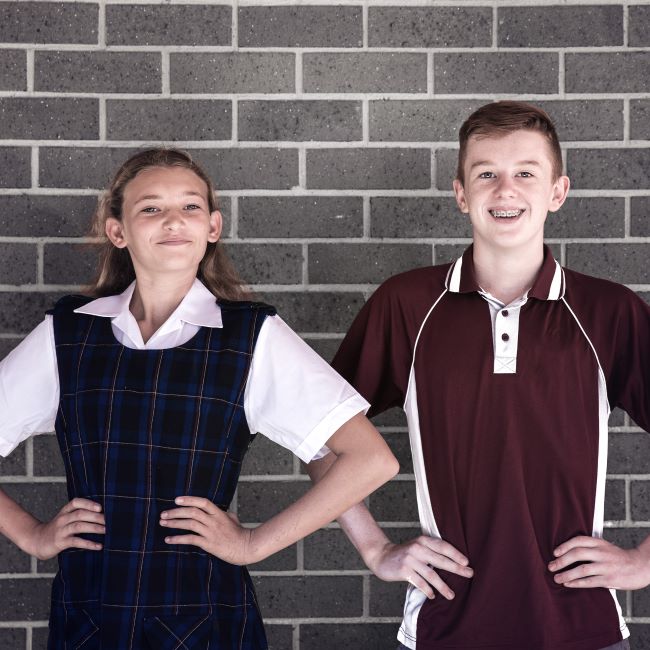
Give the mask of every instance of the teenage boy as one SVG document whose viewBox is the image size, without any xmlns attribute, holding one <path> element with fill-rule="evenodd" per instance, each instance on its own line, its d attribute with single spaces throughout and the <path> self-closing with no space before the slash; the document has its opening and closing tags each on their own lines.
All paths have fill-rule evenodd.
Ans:
<svg viewBox="0 0 650 650">
<path fill-rule="evenodd" d="M 541 109 L 518 102 L 497 102 L 481 107 L 462 125 L 455 193 L 459 209 L 470 217 L 474 242 L 455 263 L 418 269 L 391 278 L 378 289 L 356 318 L 333 364 L 371 403 L 371 416 L 395 406 L 403 407 L 408 423 L 422 536 L 405 544 L 391 543 L 362 504 L 354 507 L 339 520 L 370 569 L 382 579 L 409 581 L 399 642 L 410 649 L 591 650 L 628 648 L 628 634 L 613 589 L 640 589 L 650 583 L 650 536 L 636 549 L 624 550 L 602 539 L 607 445 L 607 420 L 611 408 L 623 407 L 640 426 L 650 430 L 650 308 L 626 287 L 561 268 L 542 241 L 546 213 L 558 211 L 567 196 L 570 180 L 562 174 L 561 149 L 551 120 Z M 309 467 L 316 481 L 331 461 L 327 456 Z"/>
</svg>

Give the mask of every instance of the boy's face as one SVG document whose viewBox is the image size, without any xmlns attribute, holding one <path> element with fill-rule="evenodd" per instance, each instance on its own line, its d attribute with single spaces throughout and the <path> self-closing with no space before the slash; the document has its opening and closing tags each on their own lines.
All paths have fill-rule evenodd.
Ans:
<svg viewBox="0 0 650 650">
<path fill-rule="evenodd" d="M 529 130 L 519 130 L 502 137 L 472 137 L 468 140 L 464 168 L 465 181 L 462 185 L 458 179 L 453 182 L 458 205 L 463 213 L 469 214 L 472 225 L 475 246 L 500 251 L 532 252 L 541 248 L 543 241 L 543 227 L 548 211 L 557 211 L 565 200 L 569 187 L 569 179 L 565 176 L 554 178 L 549 145 L 541 133 Z"/>
</svg>

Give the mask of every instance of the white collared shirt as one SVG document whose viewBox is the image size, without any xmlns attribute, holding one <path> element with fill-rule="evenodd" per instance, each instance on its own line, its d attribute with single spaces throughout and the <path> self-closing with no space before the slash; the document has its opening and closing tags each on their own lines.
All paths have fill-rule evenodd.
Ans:
<svg viewBox="0 0 650 650">
<path fill-rule="evenodd" d="M 250 430 L 261 433 L 290 450 L 306 462 L 323 455 L 327 450 L 321 451 L 329 437 L 343 424 L 356 414 L 367 410 L 369 404 L 296 334 L 286 324 L 278 315 L 265 318 L 255 348 L 244 396 L 245 413 Z M 5 456 L 30 435 L 53 430 L 59 402 L 59 384 L 52 315 L 48 315 L 0 364 L 0 455 Z M 137 349 L 165 349 L 185 344 L 202 326 L 222 328 L 221 311 L 214 297 L 197 278 L 181 304 L 145 344 L 138 325 L 128 307 L 136 284 L 132 283 L 122 294 L 97 299 L 79 308 L 75 312 L 110 318 L 114 336 L 125 347 Z"/>
</svg>

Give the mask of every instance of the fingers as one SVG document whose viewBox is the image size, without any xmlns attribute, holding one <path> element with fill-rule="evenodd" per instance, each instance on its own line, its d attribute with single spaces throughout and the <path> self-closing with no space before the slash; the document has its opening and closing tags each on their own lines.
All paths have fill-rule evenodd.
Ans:
<svg viewBox="0 0 650 650">
<path fill-rule="evenodd" d="M 469 562 L 468 558 L 452 545 L 444 540 L 430 537 L 422 535 L 418 538 L 415 541 L 422 545 L 427 547 L 435 552 L 448 558 L 453 561 L 453 562 L 462 566 L 467 566 Z"/>
<path fill-rule="evenodd" d="M 221 511 L 213 502 L 206 498 L 190 496 L 180 496 L 175 499 L 175 504 L 183 506 L 192 506 L 203 510 L 209 514 L 214 514 Z"/>
<path fill-rule="evenodd" d="M 567 586 L 580 586 L 578 583 L 584 584 L 588 582 L 593 583 L 599 581 L 599 584 L 594 586 L 604 586 L 603 566 L 599 563 L 586 563 L 555 575 L 554 580 L 557 584 L 561 584 Z"/>
<path fill-rule="evenodd" d="M 93 512 L 101 512 L 102 508 L 101 505 L 88 499 L 78 497 L 73 499 L 66 504 L 60 511 L 61 514 L 69 513 L 78 510 L 87 510 Z"/>
<path fill-rule="evenodd" d="M 559 545 L 554 551 L 555 557 L 558 557 L 576 548 L 582 547 L 583 548 L 594 548 L 601 547 L 608 544 L 604 539 L 588 536 L 577 536 Z"/>
<path fill-rule="evenodd" d="M 442 540 L 438 540 L 424 536 L 420 536 L 411 547 L 408 551 L 426 565 L 447 571 L 463 577 L 469 578 L 473 576 L 473 569 L 467 565 L 469 560 L 450 544 Z"/>
<path fill-rule="evenodd" d="M 430 599 L 435 598 L 435 594 L 432 587 L 430 585 L 424 578 L 414 571 L 413 573 L 409 574 L 405 580 L 421 591 Z"/>
<path fill-rule="evenodd" d="M 603 560 L 606 556 L 605 552 L 598 548 L 583 548 L 579 547 L 568 551 L 548 564 L 549 570 L 553 572 L 560 571 L 573 564 L 580 562 L 594 563 Z"/>
<path fill-rule="evenodd" d="M 186 545 L 190 545 L 197 546 L 205 550 L 205 539 L 197 535 L 177 535 L 175 536 L 171 536 L 165 537 L 165 541 L 167 544 Z"/>
</svg>

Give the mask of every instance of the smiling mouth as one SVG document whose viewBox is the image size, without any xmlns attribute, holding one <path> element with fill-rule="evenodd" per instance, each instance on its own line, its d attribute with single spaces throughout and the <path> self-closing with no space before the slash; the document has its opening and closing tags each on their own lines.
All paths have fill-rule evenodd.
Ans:
<svg viewBox="0 0 650 650">
<path fill-rule="evenodd" d="M 525 211 L 522 209 L 517 209 L 515 210 L 489 210 L 489 212 L 493 217 L 503 219 L 509 219 L 518 217 Z"/>
<path fill-rule="evenodd" d="M 180 245 L 185 244 L 190 242 L 188 240 L 180 239 L 172 239 L 170 240 L 166 240 L 159 242 L 160 244 L 167 245 Z"/>
</svg>

